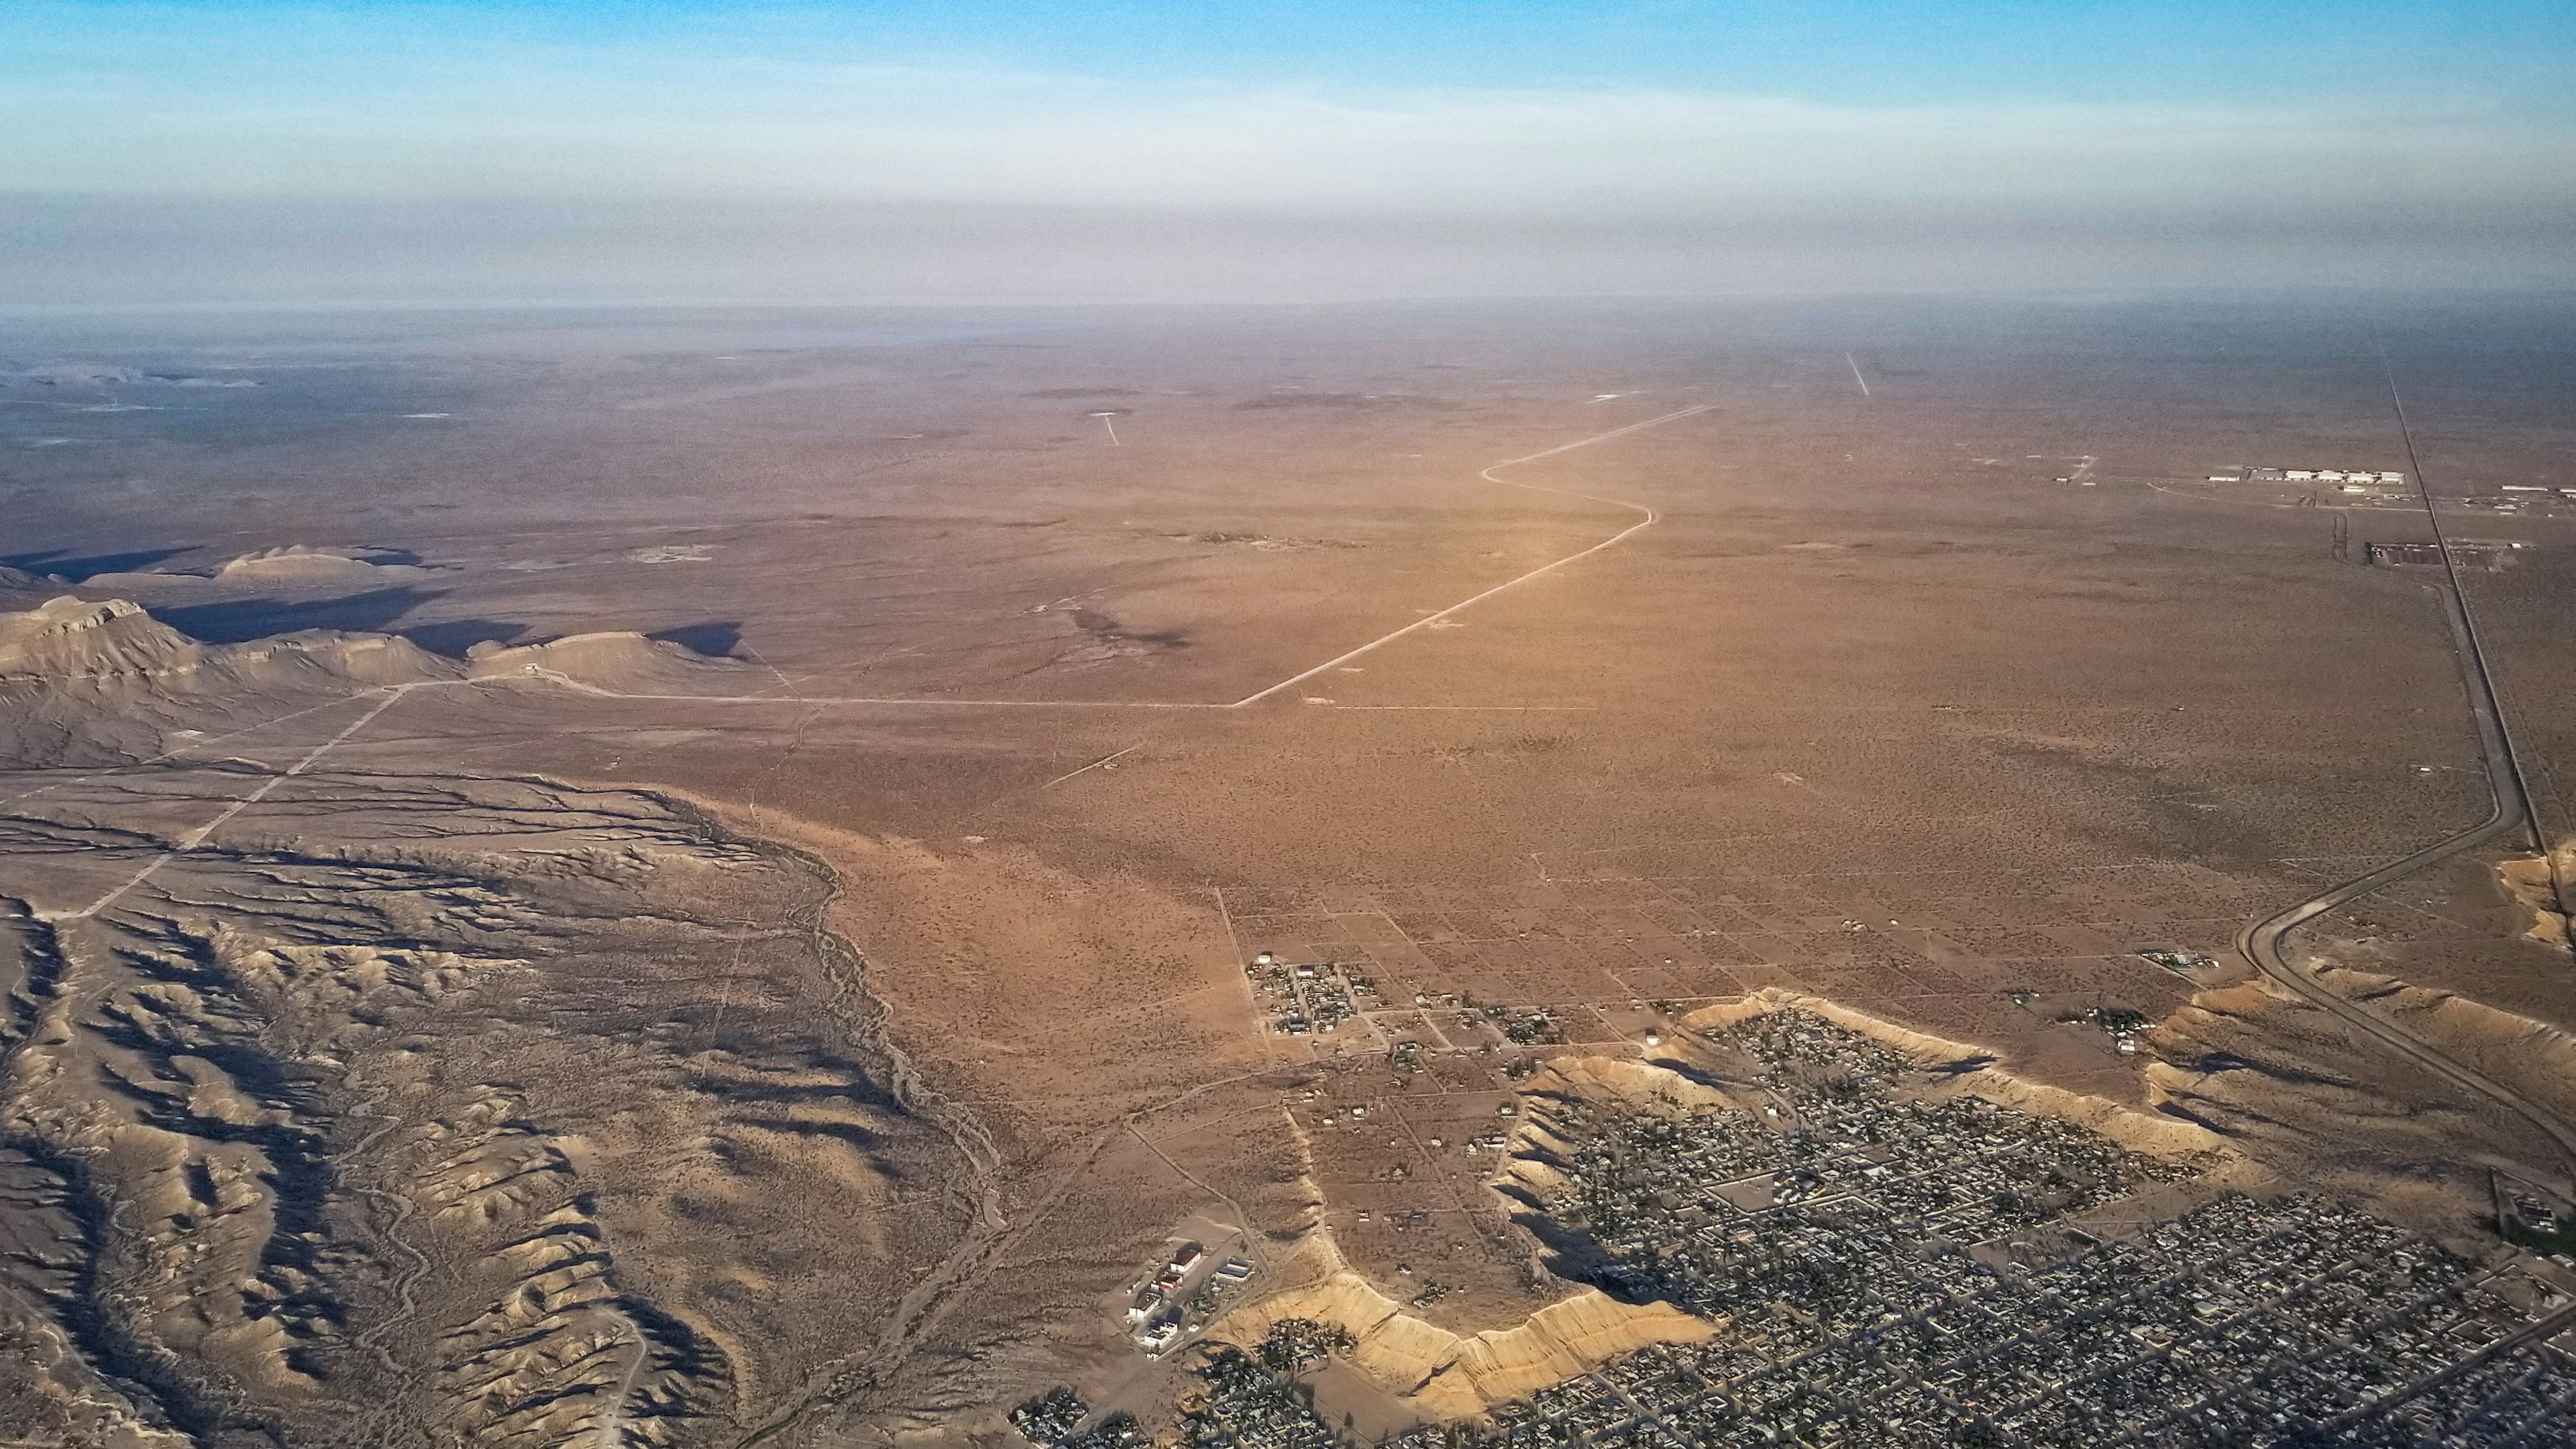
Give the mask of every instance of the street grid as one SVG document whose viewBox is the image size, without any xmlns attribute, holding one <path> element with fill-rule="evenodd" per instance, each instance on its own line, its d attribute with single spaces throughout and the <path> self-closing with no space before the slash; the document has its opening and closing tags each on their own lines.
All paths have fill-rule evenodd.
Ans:
<svg viewBox="0 0 2576 1449">
<path fill-rule="evenodd" d="M 1567 1253 L 1589 1253 L 1595 1279 L 1631 1295 L 1668 1298 L 1727 1327 L 1707 1345 L 1655 1345 L 1491 1413 L 1488 1424 L 1417 1429 L 1392 1441 L 1403 1449 L 1536 1449 L 1540 1446 L 1920 1446 L 2045 1444 L 2173 1449 L 2323 1444 L 2517 1446 L 2563 1443 L 2576 1431 L 2576 1360 L 2562 1348 L 2576 1310 L 2516 1252 L 2473 1262 L 2391 1223 L 2316 1196 L 2213 1192 L 2177 1215 L 2136 1221 L 2104 1209 L 2191 1179 L 2194 1164 L 2132 1152 L 2081 1128 L 1969 1096 L 1926 1093 L 1925 1074 L 1887 1047 L 1792 1008 L 1717 1033 L 1710 1047 L 1757 1064 L 1744 1088 L 1771 1104 L 1760 1117 L 1738 1106 L 1663 1113 L 1564 1100 L 1528 1148 L 1565 1176 L 1566 1188 L 1531 1214 Z M 1298 1395 L 1295 1372 L 1220 1351 L 1185 1421 L 1190 1445 L 1274 1449 L 1344 1442 Z"/>
</svg>

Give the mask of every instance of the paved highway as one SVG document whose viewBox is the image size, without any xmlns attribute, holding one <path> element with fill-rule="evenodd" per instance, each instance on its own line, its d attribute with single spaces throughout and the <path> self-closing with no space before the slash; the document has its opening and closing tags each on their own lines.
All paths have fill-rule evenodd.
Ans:
<svg viewBox="0 0 2576 1449">
<path fill-rule="evenodd" d="M 2473 1097 L 2482 1098 L 2531 1126 L 2556 1146 L 2571 1187 L 2576 1187 L 2576 1130 L 2554 1110 L 2457 1060 L 2377 1011 L 2339 993 L 2289 961 L 2284 949 L 2287 936 L 2307 922 L 2439 863 L 2509 835 L 2519 835 L 2518 845 L 2545 849 L 2478 640 L 2404 414 L 2392 375 L 2390 396 L 2422 499 L 2445 559 L 2445 580 L 2437 587 L 2452 634 L 2490 788 L 2492 809 L 2482 822 L 2401 859 L 2354 878 L 2245 929 L 2236 946 L 2262 974 Z"/>
</svg>

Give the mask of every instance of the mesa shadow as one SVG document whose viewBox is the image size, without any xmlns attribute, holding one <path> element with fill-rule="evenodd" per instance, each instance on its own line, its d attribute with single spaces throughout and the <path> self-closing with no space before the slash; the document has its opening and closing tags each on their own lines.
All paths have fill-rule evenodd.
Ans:
<svg viewBox="0 0 2576 1449">
<path fill-rule="evenodd" d="M 377 632 L 420 605 L 440 596 L 446 591 L 398 587 L 321 600 L 299 601 L 260 598 L 150 609 L 152 616 L 205 644 L 231 644 L 304 629 L 327 629 Z"/>
<path fill-rule="evenodd" d="M 77 584 L 99 574 L 127 572 L 149 567 L 174 556 L 192 551 L 198 545 L 180 545 L 112 554 L 72 556 L 65 550 L 47 550 L 0 557 L 0 565 L 35 573 L 53 575 Z"/>
<path fill-rule="evenodd" d="M 1513 1222 L 1527 1230 L 1542 1248 L 1535 1260 L 1541 1269 L 1561 1280 L 1594 1286 L 1615 1299 L 1629 1303 L 1643 1303 L 1663 1297 L 1651 1277 L 1638 1272 L 1606 1251 L 1588 1234 L 1557 1221 L 1545 1205 L 1526 1189 L 1514 1184 L 1498 1187 L 1502 1195 L 1519 1205 L 1510 1215 Z"/>
<path fill-rule="evenodd" d="M 740 620 L 708 621 L 651 632 L 646 637 L 655 641 L 676 643 L 700 655 L 711 657 L 730 657 L 739 645 L 741 633 Z"/>
<path fill-rule="evenodd" d="M 526 634 L 530 626 L 524 623 L 486 618 L 466 618 L 433 622 L 390 631 L 434 654 L 461 660 L 473 646 L 481 643 L 510 644 Z"/>
</svg>

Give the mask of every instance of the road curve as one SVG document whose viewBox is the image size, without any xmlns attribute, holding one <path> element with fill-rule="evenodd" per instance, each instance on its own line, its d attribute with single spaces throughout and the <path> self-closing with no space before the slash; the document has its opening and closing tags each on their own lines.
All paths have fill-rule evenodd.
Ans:
<svg viewBox="0 0 2576 1449">
<path fill-rule="evenodd" d="M 1590 546 L 1487 589 L 1284 680 L 1217 708 L 1238 709 L 1263 701 L 1414 632 L 1439 625 L 1471 606 L 1614 546 L 1659 521 L 1659 515 L 1648 504 L 1494 477 L 1495 470 L 1526 464 L 1715 410 L 1718 404 L 1704 402 L 1521 457 L 1499 461 L 1479 471 L 1479 479 L 1499 485 L 1615 506 L 1641 515 L 1639 521 Z"/>
<path fill-rule="evenodd" d="M 2236 939 L 2238 950 L 2266 977 L 2474 1097 L 2482 1097 L 2525 1122 L 2555 1144 L 2571 1184 L 2576 1184 L 2576 1130 L 2550 1109 L 2444 1053 L 2380 1013 L 2332 989 L 2288 960 L 2283 947 L 2289 935 L 2302 925 L 2344 905 L 2525 826 L 2531 817 L 2495 700 L 2459 597 L 2449 588 L 2437 588 L 2454 641 L 2490 787 L 2492 807 L 2486 820 L 2414 853 L 2349 880 L 2246 928 Z"/>
</svg>

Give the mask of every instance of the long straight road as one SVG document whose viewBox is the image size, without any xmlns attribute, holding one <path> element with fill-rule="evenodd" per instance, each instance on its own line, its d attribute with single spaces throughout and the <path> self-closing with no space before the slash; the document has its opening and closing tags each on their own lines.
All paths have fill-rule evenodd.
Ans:
<svg viewBox="0 0 2576 1449">
<path fill-rule="evenodd" d="M 2263 975 L 2475 1098 L 2483 1098 L 2531 1126 L 2555 1145 L 2571 1191 L 2576 1189 L 2576 1129 L 2552 1109 L 2452 1057 L 2380 1013 L 2336 991 L 2289 961 L 2284 948 L 2289 935 L 2307 922 L 2398 881 L 2505 836 L 2519 834 L 2521 844 L 2545 851 L 2524 781 L 2428 484 L 2391 373 L 2390 398 L 2422 501 L 2444 559 L 2444 579 L 2436 588 L 2449 626 L 2491 793 L 2491 811 L 2484 821 L 2403 858 L 2356 877 L 2247 928 L 2237 939 L 2238 948 Z"/>
</svg>

